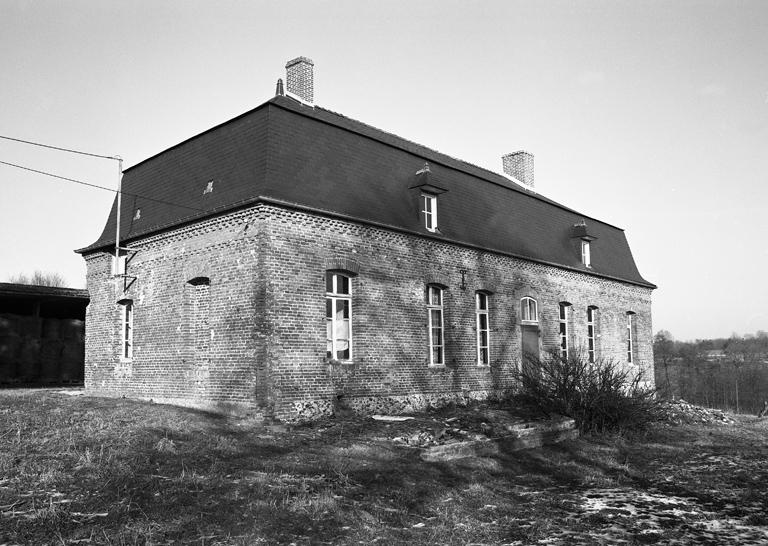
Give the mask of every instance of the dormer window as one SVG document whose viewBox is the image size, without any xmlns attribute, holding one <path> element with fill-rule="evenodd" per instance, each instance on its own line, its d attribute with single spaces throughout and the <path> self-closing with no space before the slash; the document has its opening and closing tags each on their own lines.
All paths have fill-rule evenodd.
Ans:
<svg viewBox="0 0 768 546">
<path fill-rule="evenodd" d="M 424 221 L 424 225 L 427 230 L 431 232 L 435 232 L 437 228 L 437 196 L 432 194 L 422 192 L 421 197 L 421 211 Z"/>
<path fill-rule="evenodd" d="M 580 261 L 582 265 L 588 268 L 591 268 L 591 242 L 597 239 L 593 228 L 589 228 L 584 220 L 581 220 L 581 222 L 573 225 L 572 228 L 571 239 L 573 243 L 573 247 L 576 254 L 578 256 L 580 250 Z"/>
<path fill-rule="evenodd" d="M 590 240 L 581 240 L 581 258 L 582 264 L 587 267 L 591 267 L 591 257 Z"/>
</svg>

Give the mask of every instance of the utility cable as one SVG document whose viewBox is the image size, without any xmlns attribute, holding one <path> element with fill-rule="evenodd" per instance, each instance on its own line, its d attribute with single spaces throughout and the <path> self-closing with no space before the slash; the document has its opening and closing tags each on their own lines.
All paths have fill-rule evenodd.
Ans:
<svg viewBox="0 0 768 546">
<path fill-rule="evenodd" d="M 78 154 L 88 156 L 114 160 L 121 159 L 117 156 L 109 156 L 96 154 L 60 147 L 25 140 L 6 136 L 0 135 L 0 139 L 3 139 L 18 142 L 55 150 Z"/>
<path fill-rule="evenodd" d="M 43 171 L 24 166 L 3 161 L 0 161 L 1 164 L 40 174 L 51 177 L 79 184 L 86 186 L 121 194 L 159 203 L 201 212 L 208 212 L 206 210 L 148 197 L 139 194 L 122 191 L 120 192 L 114 189 L 99 185 L 61 176 Z M 89 156 L 94 154 L 85 154 Z M 106 156 L 97 156 L 101 158 Z"/>
</svg>

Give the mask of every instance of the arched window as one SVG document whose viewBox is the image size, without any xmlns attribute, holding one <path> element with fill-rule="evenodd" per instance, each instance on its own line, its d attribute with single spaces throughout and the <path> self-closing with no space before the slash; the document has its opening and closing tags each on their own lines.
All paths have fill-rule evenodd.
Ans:
<svg viewBox="0 0 768 546">
<path fill-rule="evenodd" d="M 119 300 L 121 323 L 121 360 L 130 360 L 133 356 L 133 317 L 134 313 L 133 306 L 133 301 L 128 299 Z"/>
<path fill-rule="evenodd" d="M 476 319 L 477 341 L 477 349 L 478 365 L 488 366 L 490 362 L 490 345 L 489 306 L 490 296 L 487 292 L 478 291 L 476 294 Z"/>
<path fill-rule="evenodd" d="M 596 349 L 597 327 L 598 308 L 595 306 L 587 306 L 587 328 L 588 350 L 588 361 L 593 364 L 596 360 Z"/>
<path fill-rule="evenodd" d="M 559 302 L 559 333 L 560 347 L 559 349 L 561 358 L 567 359 L 569 355 L 569 323 L 571 312 L 571 304 L 567 302 Z"/>
<path fill-rule="evenodd" d="M 444 365 L 444 335 L 443 312 L 443 300 L 444 292 L 443 288 L 437 285 L 427 285 L 427 292 L 428 329 L 429 345 L 430 365 Z"/>
<path fill-rule="evenodd" d="M 351 277 L 341 272 L 327 271 L 326 276 L 326 298 L 327 358 L 346 361 L 352 360 L 352 348 L 351 301 L 352 294 Z"/>
<path fill-rule="evenodd" d="M 537 304 L 536 300 L 530 297 L 523 297 L 521 300 L 521 320 L 528 322 L 538 322 L 538 315 Z"/>
</svg>

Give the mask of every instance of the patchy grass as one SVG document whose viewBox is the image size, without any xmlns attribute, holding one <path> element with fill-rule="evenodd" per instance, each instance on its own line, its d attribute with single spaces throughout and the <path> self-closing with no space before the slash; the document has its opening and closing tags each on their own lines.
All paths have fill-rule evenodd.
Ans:
<svg viewBox="0 0 768 546">
<path fill-rule="evenodd" d="M 585 544 L 625 542 L 629 544 L 722 543 L 761 544 L 768 541 L 768 466 L 768 421 L 743 416 L 733 425 L 660 426 L 639 437 L 596 436 L 538 449 L 437 464 L 420 461 L 419 450 L 390 441 L 428 426 L 434 415 L 402 423 L 386 423 L 351 417 L 300 427 L 267 427 L 192 410 L 125 400 L 65 396 L 55 391 L 0 391 L 0 544 L 198 544 L 202 545 L 303 544 Z M 453 410 L 466 422 L 478 414 L 471 410 Z"/>
</svg>

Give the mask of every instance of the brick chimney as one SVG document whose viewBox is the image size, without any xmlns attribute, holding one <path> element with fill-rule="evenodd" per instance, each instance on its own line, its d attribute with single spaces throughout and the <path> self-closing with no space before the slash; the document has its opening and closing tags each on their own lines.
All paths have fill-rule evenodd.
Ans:
<svg viewBox="0 0 768 546">
<path fill-rule="evenodd" d="M 534 155 L 524 151 L 518 151 L 502 156 L 503 166 L 503 170 L 505 174 L 514 178 L 522 183 L 526 186 L 532 189 L 534 188 Z"/>
<path fill-rule="evenodd" d="M 298 57 L 286 63 L 286 89 L 287 93 L 302 101 L 311 105 L 313 104 L 314 87 L 313 82 L 313 61 L 305 57 Z"/>
</svg>

